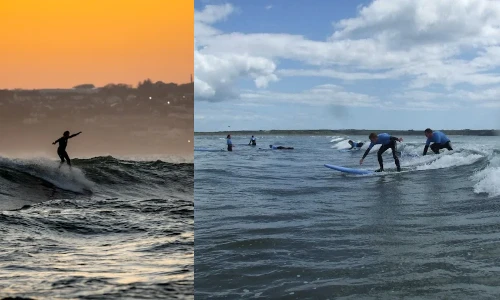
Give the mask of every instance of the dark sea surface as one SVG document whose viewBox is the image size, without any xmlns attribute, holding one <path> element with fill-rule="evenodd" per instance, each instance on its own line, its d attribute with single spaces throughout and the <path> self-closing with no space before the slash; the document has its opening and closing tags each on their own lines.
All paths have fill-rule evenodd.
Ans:
<svg viewBox="0 0 500 300">
<path fill-rule="evenodd" d="M 8 297 L 20 297 L 37 299 L 193 299 L 193 250 L 194 244 L 193 163 L 171 163 L 160 160 L 136 159 L 119 159 L 108 156 L 85 159 L 74 159 L 72 171 L 65 165 L 58 169 L 59 162 L 43 158 L 19 159 L 0 157 L 0 299 Z"/>
<path fill-rule="evenodd" d="M 248 146 L 249 136 L 233 136 L 234 152 L 195 151 L 195 299 L 500 299 L 500 171 L 500 137 L 450 136 L 454 150 L 421 157 L 426 137 L 404 136 L 404 143 L 397 143 L 403 172 L 376 173 L 371 175 L 350 175 L 326 168 L 323 164 L 329 164 L 374 170 L 378 168 L 376 153 L 379 146 L 375 146 L 360 167 L 359 161 L 368 143 L 359 151 L 347 152 L 338 151 L 348 147 L 347 138 L 367 143 L 367 136 L 257 136 L 257 147 Z M 196 136 L 194 145 L 199 149 L 225 149 L 225 136 Z M 395 168 L 390 149 L 383 156 L 386 170 Z M 296 147 L 295 150 L 266 150 L 270 144 Z"/>
</svg>

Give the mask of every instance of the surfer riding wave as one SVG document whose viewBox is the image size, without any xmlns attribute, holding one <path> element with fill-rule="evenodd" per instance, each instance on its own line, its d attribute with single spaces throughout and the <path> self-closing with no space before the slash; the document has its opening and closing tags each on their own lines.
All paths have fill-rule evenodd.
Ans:
<svg viewBox="0 0 500 300">
<path fill-rule="evenodd" d="M 61 160 L 59 168 L 65 161 L 66 161 L 69 166 L 71 167 L 71 161 L 67 152 L 66 153 L 67 142 L 68 144 L 68 139 L 72 138 L 82 133 L 83 132 L 79 132 L 75 134 L 71 135 L 69 131 L 64 131 L 63 136 L 51 144 L 56 145 L 54 144 L 59 143 L 58 150 L 57 148 L 57 153 Z"/>
</svg>

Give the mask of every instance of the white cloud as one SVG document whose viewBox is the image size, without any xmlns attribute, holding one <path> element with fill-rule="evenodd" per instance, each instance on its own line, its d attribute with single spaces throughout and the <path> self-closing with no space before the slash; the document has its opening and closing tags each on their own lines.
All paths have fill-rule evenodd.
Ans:
<svg viewBox="0 0 500 300">
<path fill-rule="evenodd" d="M 321 93 L 313 90 L 297 94 L 277 93 L 262 91 L 241 94 L 234 87 L 240 78 L 252 78 L 257 88 L 266 88 L 271 83 L 277 81 L 278 77 L 305 76 L 324 77 L 350 81 L 367 80 L 401 79 L 401 88 L 413 90 L 394 95 L 394 99 L 386 99 L 378 104 L 399 101 L 418 101 L 434 99 L 476 99 L 495 101 L 491 95 L 474 96 L 465 92 L 456 91 L 458 85 L 466 84 L 484 91 L 484 86 L 500 84 L 500 1 L 486 0 L 419 0 L 377 0 L 360 8 L 357 16 L 334 23 L 334 31 L 329 39 L 324 41 L 314 41 L 300 35 L 260 33 L 247 34 L 236 32 L 223 33 L 213 27 L 218 22 L 224 20 L 237 10 L 232 5 L 208 6 L 202 11 L 195 14 L 196 43 L 202 47 L 195 49 L 195 94 L 198 100 L 215 100 L 235 99 L 240 96 L 246 99 L 268 99 L 265 101 L 284 101 L 277 98 L 282 96 L 291 101 L 303 103 L 318 103 L 343 102 L 339 100 L 331 100 L 337 96 L 354 101 L 345 101 L 345 106 L 354 103 L 368 105 L 363 99 L 377 99 L 372 96 L 333 90 L 324 92 L 327 100 L 318 101 L 312 98 Z M 449 90 L 446 97 L 428 94 L 419 90 L 433 85 L 443 86 Z M 306 64 L 303 69 L 278 69 L 278 61 L 288 59 Z M 418 107 L 415 105 L 395 105 L 399 107 Z"/>
<path fill-rule="evenodd" d="M 195 10 L 195 14 L 194 18 L 195 22 L 198 22 L 206 24 L 212 24 L 225 19 L 236 10 L 234 8 L 231 4 L 225 4 L 223 5 L 206 5 L 203 11 L 200 12 Z"/>
<path fill-rule="evenodd" d="M 323 105 L 338 105 L 364 107 L 375 106 L 378 102 L 377 98 L 363 94 L 350 92 L 341 87 L 336 85 L 327 84 L 325 85 L 320 85 L 300 93 L 285 93 L 265 91 L 249 92 L 243 93 L 241 96 L 242 100 L 251 101 L 255 103 L 276 103 L 283 102 L 289 104 Z"/>
<path fill-rule="evenodd" d="M 195 26 L 199 26 L 200 30 L 195 33 L 195 51 L 194 55 L 195 87 L 195 96 L 197 100 L 221 101 L 240 97 L 239 93 L 235 88 L 235 82 L 241 78 L 253 78 L 256 88 L 266 88 L 270 82 L 277 81 L 278 77 L 274 73 L 276 66 L 272 60 L 262 57 L 249 55 L 248 52 L 237 52 L 230 48 L 221 53 L 205 53 L 202 48 L 198 50 L 198 38 L 212 38 L 220 32 L 209 25 L 216 22 L 224 19 L 236 10 L 229 4 L 219 6 L 212 5 L 207 7 L 201 12 L 195 12 Z"/>
<path fill-rule="evenodd" d="M 278 74 L 283 77 L 301 76 L 302 77 L 326 77 L 339 79 L 346 80 L 362 80 L 383 79 L 387 79 L 394 78 L 398 77 L 398 73 L 393 71 L 383 72 L 375 73 L 377 72 L 366 73 L 368 72 L 345 72 L 339 71 L 332 69 L 282 69 L 277 71 L 277 75 Z"/>
<path fill-rule="evenodd" d="M 256 87 L 260 88 L 267 87 L 268 83 L 279 80 L 274 73 L 276 66 L 272 61 L 265 58 L 234 54 L 230 53 L 223 56 L 219 55 L 202 54 L 196 50 L 194 57 L 195 71 L 195 96 L 201 100 L 205 100 L 220 101 L 232 98 L 238 98 L 238 93 L 233 87 L 237 79 L 247 77 L 254 79 Z"/>
<path fill-rule="evenodd" d="M 361 8 L 357 17 L 339 21 L 334 25 L 338 29 L 332 36 L 332 40 L 357 39 L 373 39 L 381 41 L 393 48 L 402 48 L 419 47 L 429 45 L 479 46 L 495 45 L 500 42 L 500 3 L 495 0 L 421 0 L 417 1 L 411 0 L 377 0 Z"/>
<path fill-rule="evenodd" d="M 272 5 L 268 5 L 264 8 L 266 8 L 266 10 L 269 10 L 274 7 Z"/>
</svg>

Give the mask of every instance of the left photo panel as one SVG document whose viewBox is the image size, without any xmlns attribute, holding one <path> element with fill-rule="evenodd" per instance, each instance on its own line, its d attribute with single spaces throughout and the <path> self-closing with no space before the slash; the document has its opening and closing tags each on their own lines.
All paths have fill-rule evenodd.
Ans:
<svg viewBox="0 0 500 300">
<path fill-rule="evenodd" d="M 194 1 L 132 0 L 47 1 L 7 0 L 0 3 L 0 299 L 16 298 L 25 299 L 194 299 L 194 228 L 193 93 Z"/>
</svg>

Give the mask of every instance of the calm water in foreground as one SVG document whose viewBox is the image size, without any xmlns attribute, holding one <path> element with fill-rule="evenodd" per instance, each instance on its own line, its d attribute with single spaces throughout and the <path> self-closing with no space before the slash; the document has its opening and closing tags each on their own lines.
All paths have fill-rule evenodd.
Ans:
<svg viewBox="0 0 500 300">
<path fill-rule="evenodd" d="M 360 168 L 359 161 L 367 145 L 361 151 L 346 153 L 337 150 L 348 147 L 345 137 L 257 136 L 258 147 L 246 146 L 250 137 L 233 136 L 234 152 L 195 152 L 195 299 L 257 299 L 261 298 L 314 299 L 499 299 L 500 290 L 500 137 L 451 136 L 454 151 L 422 157 L 402 156 L 401 163 L 406 172 L 369 175 L 348 175 L 323 167 L 325 163 Z M 404 143 L 398 144 L 403 153 L 422 155 L 425 137 L 404 136 Z M 225 136 L 197 136 L 194 146 L 213 149 L 225 148 Z M 376 146 L 365 160 L 362 168 L 377 169 Z M 263 151 L 270 144 L 296 147 L 291 151 Z M 389 149 L 384 156 L 385 168 L 395 168 Z M 365 136 L 350 139 L 366 141 Z"/>
</svg>

